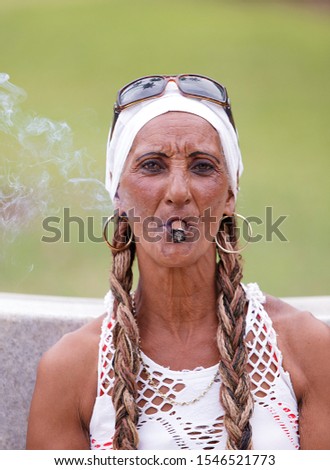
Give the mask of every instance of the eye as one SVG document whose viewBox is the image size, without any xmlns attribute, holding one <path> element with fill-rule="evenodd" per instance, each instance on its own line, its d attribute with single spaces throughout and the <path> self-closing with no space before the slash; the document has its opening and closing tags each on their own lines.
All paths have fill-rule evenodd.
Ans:
<svg viewBox="0 0 330 470">
<path fill-rule="evenodd" d="M 200 161 L 195 161 L 191 166 L 190 168 L 194 173 L 199 174 L 205 175 L 210 174 L 214 171 L 215 171 L 215 165 L 209 161 L 207 160 L 198 160 Z"/>
<path fill-rule="evenodd" d="M 146 172 L 151 173 L 158 173 L 164 169 L 165 167 L 163 162 L 157 159 L 148 159 L 141 163 L 140 168 Z"/>
</svg>

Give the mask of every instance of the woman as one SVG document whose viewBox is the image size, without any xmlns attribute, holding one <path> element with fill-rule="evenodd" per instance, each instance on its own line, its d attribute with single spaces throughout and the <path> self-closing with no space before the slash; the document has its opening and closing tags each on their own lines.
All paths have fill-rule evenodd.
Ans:
<svg viewBox="0 0 330 470">
<path fill-rule="evenodd" d="M 242 270 L 235 226 L 235 205 L 242 165 L 235 127 L 227 94 L 223 86 L 206 77 L 194 75 L 142 77 L 119 91 L 107 153 L 107 187 L 114 202 L 115 214 L 107 222 L 115 222 L 116 230 L 113 240 L 108 243 L 112 251 L 111 291 L 107 298 L 107 314 L 63 338 L 41 360 L 29 419 L 27 449 L 330 449 L 330 420 L 329 328 L 308 313 L 298 311 L 280 300 L 263 294 L 256 284 L 241 285 Z M 140 275 L 136 291 L 132 293 L 132 265 L 136 256 Z"/>
</svg>

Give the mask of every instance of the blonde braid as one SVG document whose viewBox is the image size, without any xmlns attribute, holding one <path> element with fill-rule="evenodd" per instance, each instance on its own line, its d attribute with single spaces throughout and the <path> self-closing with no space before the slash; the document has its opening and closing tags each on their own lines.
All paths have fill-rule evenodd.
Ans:
<svg viewBox="0 0 330 470">
<path fill-rule="evenodd" d="M 138 352 L 139 336 L 138 326 L 132 312 L 130 292 L 132 285 L 132 268 L 135 252 L 135 246 L 134 242 L 127 248 L 113 254 L 112 270 L 110 275 L 111 289 L 115 299 L 114 306 L 114 313 L 116 320 L 113 336 L 113 341 L 115 352 L 113 359 L 113 366 L 115 378 L 112 394 L 112 399 L 116 413 L 115 432 L 113 440 L 113 449 L 137 450 L 139 438 L 136 426 L 138 422 L 139 410 L 136 400 L 138 395 L 137 388 L 137 377 L 140 367 L 140 361 Z M 125 234 L 129 228 L 127 221 L 119 223 L 112 244 L 118 248 L 126 242 L 118 242 L 119 238 Z"/>
<path fill-rule="evenodd" d="M 244 339 L 245 331 L 245 312 L 246 300 L 244 292 L 240 284 L 242 278 L 241 255 L 224 253 L 219 250 L 220 260 L 218 264 L 217 283 L 220 294 L 218 300 L 218 312 L 219 324 L 217 332 L 217 342 L 221 358 L 219 368 L 221 378 L 220 399 L 225 411 L 224 422 L 228 434 L 227 449 L 238 449 L 243 450 L 252 449 L 252 429 L 249 421 L 253 410 L 253 399 L 251 393 L 249 376 L 246 369 L 247 359 L 247 352 Z M 229 224 L 231 241 L 224 232 L 219 231 L 218 238 L 221 246 L 229 250 L 237 250 L 237 242 L 235 232 L 235 224 Z"/>
</svg>

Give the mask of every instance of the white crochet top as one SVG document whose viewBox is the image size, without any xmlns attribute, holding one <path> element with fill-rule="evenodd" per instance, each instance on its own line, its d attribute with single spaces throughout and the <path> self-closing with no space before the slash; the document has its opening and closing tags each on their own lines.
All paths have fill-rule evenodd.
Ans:
<svg viewBox="0 0 330 470">
<path fill-rule="evenodd" d="M 225 449 L 227 436 L 223 421 L 224 411 L 219 401 L 220 377 L 214 379 L 218 366 L 217 364 L 208 368 L 201 367 L 193 370 L 174 371 L 159 365 L 142 353 L 143 361 L 162 395 L 168 396 L 176 402 L 190 401 L 200 396 L 213 380 L 212 385 L 203 397 L 192 404 L 184 405 L 166 401 L 164 397 L 158 394 L 150 384 L 142 367 L 138 381 L 139 391 L 138 404 L 141 412 L 138 425 L 139 439 L 139 449 L 154 450 L 196 449 L 200 450 Z M 249 356 L 248 365 L 255 404 L 251 422 L 253 433 L 253 450 L 282 450 L 299 449 L 298 420 L 298 406 L 289 375 L 282 367 L 282 355 L 277 345 L 276 335 L 270 319 L 263 306 L 265 299 L 257 284 L 249 284 L 244 287 L 249 303 L 246 324 L 246 335 L 249 334 L 248 351 Z M 111 397 L 114 380 L 112 365 L 113 348 L 112 343 L 112 331 L 114 322 L 112 318 L 112 296 L 107 295 L 108 314 L 103 323 L 99 351 L 98 388 L 90 425 L 90 449 L 111 449 L 115 423 L 115 413 Z"/>
</svg>

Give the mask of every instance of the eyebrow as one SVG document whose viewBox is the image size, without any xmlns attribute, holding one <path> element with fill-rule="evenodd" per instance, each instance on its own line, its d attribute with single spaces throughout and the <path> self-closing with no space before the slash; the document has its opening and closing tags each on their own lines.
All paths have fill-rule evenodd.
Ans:
<svg viewBox="0 0 330 470">
<path fill-rule="evenodd" d="M 136 158 L 136 161 L 138 161 L 142 159 L 143 158 L 150 156 L 158 156 L 167 158 L 171 158 L 169 156 L 162 152 L 152 151 L 150 152 L 148 152 Z"/>
<path fill-rule="evenodd" d="M 216 161 L 216 162 L 221 163 L 219 159 L 215 156 L 206 152 L 202 151 L 196 151 L 189 154 L 188 158 L 189 157 L 193 157 L 201 155 L 201 156 L 204 155 L 209 157 Z"/>
<path fill-rule="evenodd" d="M 166 154 L 162 152 L 153 151 L 149 152 L 148 152 L 140 156 L 135 160 L 138 161 L 146 157 L 151 156 L 157 156 L 167 158 L 171 158 Z M 220 160 L 215 156 L 206 152 L 202 151 L 195 151 L 188 155 L 189 158 L 192 158 L 200 155 L 202 156 L 203 155 L 207 156 L 211 158 L 217 162 L 220 163 Z"/>
</svg>

